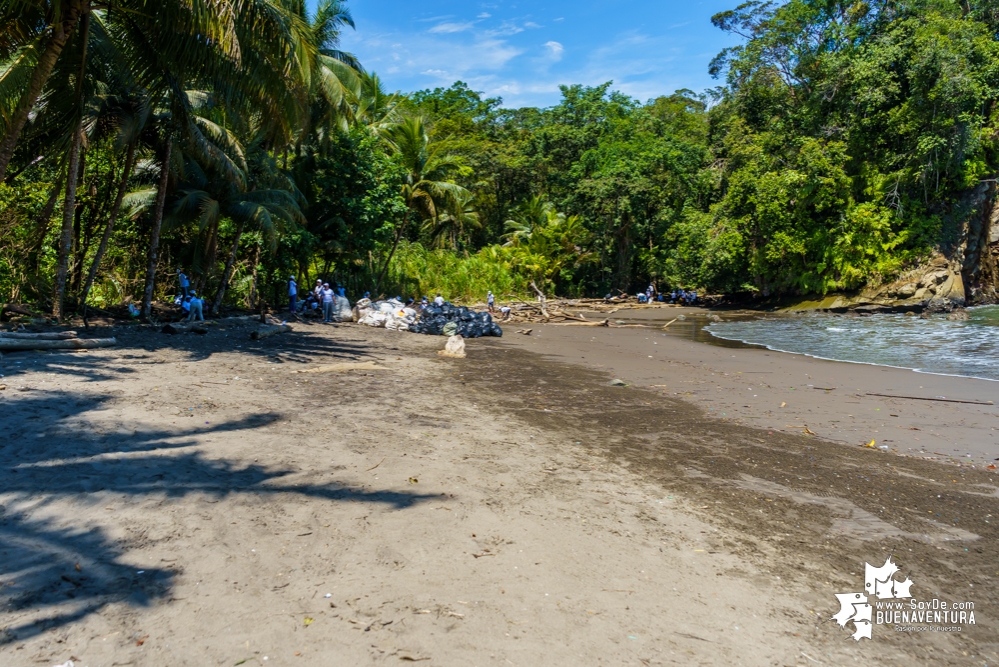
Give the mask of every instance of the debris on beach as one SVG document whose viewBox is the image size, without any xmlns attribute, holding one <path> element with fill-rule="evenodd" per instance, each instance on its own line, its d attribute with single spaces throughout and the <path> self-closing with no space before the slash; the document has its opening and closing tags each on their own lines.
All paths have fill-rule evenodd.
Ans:
<svg viewBox="0 0 999 667">
<path fill-rule="evenodd" d="M 439 351 L 438 355 L 451 358 L 466 358 L 466 348 L 464 338 L 459 335 L 452 335 L 449 339 L 444 350 Z"/>
<path fill-rule="evenodd" d="M 459 335 L 465 338 L 478 338 L 486 336 L 502 337 L 503 332 L 500 326 L 494 322 L 490 312 L 476 312 L 464 306 L 456 306 L 446 302 L 441 306 L 431 304 L 424 308 L 418 321 L 409 329 L 414 332 L 429 335 L 446 335 L 450 336 Z"/>
<path fill-rule="evenodd" d="M 45 333 L 10 332 L 0 333 L 0 351 L 60 350 L 79 350 L 105 348 L 117 345 L 117 340 L 113 338 L 79 339 L 75 331 L 67 332 Z"/>
</svg>

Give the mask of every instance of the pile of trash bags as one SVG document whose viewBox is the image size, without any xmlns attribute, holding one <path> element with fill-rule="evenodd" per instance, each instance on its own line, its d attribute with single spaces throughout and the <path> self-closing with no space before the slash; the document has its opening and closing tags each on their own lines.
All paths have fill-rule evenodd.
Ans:
<svg viewBox="0 0 999 667">
<path fill-rule="evenodd" d="M 443 306 L 429 305 L 423 310 L 418 321 L 410 326 L 409 330 L 418 333 L 429 335 L 441 335 L 450 336 L 459 335 L 465 338 L 477 338 L 487 336 L 502 337 L 503 333 L 501 328 L 493 321 L 492 316 L 487 312 L 476 312 L 464 307 L 455 306 L 446 302 Z"/>
<path fill-rule="evenodd" d="M 410 330 L 417 320 L 417 312 L 394 298 L 387 301 L 372 302 L 368 299 L 362 299 L 354 306 L 352 320 L 363 325 L 379 328 L 402 331 Z"/>
<path fill-rule="evenodd" d="M 477 313 L 465 307 L 458 307 L 446 302 L 443 306 L 429 305 L 420 312 L 407 306 L 397 299 L 373 302 L 368 299 L 361 299 L 354 307 L 352 317 L 353 321 L 363 325 L 400 331 L 409 331 L 422 334 L 450 336 L 459 335 L 465 338 L 477 338 L 487 336 L 502 337 L 503 333 L 501 328 L 493 322 L 491 315 L 487 312 Z"/>
</svg>

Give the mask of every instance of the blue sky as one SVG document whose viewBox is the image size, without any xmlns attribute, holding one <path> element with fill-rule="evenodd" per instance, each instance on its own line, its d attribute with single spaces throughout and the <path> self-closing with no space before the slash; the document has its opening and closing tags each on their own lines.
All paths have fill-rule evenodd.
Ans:
<svg viewBox="0 0 999 667">
<path fill-rule="evenodd" d="M 720 84 L 707 74 L 708 63 L 721 49 L 737 42 L 710 24 L 712 14 L 738 6 L 739 0 L 668 1 L 642 0 L 540 0 L 529 2 L 433 0 L 417 3 L 394 0 L 348 0 L 358 30 L 345 32 L 342 47 L 356 54 L 367 69 L 379 73 L 389 90 L 411 91 L 449 85 L 459 79 L 490 96 L 502 96 L 506 106 L 548 106 L 559 102 L 558 85 L 577 83 L 593 85 L 613 79 L 617 90 L 644 100 L 685 87 L 698 91 Z"/>
</svg>

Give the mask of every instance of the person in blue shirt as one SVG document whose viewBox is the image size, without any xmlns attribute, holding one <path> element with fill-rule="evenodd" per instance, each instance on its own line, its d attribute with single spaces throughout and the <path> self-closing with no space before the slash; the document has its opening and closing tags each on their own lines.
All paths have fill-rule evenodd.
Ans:
<svg viewBox="0 0 999 667">
<path fill-rule="evenodd" d="M 204 321 L 203 312 L 203 300 L 197 295 L 196 291 L 191 290 L 190 306 L 190 310 L 188 318 L 189 321 L 193 321 L 197 320 Z"/>
<path fill-rule="evenodd" d="M 178 267 L 177 274 L 182 296 L 186 298 L 189 294 L 190 282 L 188 276 Z"/>
<path fill-rule="evenodd" d="M 288 289 L 289 301 L 289 312 L 294 315 L 297 311 L 297 296 L 298 294 L 296 276 L 291 276 L 289 279 Z"/>
</svg>

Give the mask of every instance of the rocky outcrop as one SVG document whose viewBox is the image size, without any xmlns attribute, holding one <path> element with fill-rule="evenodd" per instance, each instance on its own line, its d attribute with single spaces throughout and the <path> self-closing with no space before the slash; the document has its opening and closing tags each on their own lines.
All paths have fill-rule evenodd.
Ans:
<svg viewBox="0 0 999 667">
<path fill-rule="evenodd" d="M 806 310 L 817 309 L 844 312 L 854 311 L 860 313 L 887 312 L 949 312 L 966 306 L 999 303 L 999 189 L 994 179 L 982 183 L 965 195 L 954 209 L 945 216 L 945 239 L 938 251 L 924 262 L 900 276 L 893 282 L 868 288 L 852 295 L 832 295 L 821 300 L 798 304 L 791 310 Z"/>
<path fill-rule="evenodd" d="M 953 266 L 959 267 L 967 290 L 966 300 L 969 306 L 999 302 L 999 271 L 996 264 L 999 259 L 999 203 L 997 199 L 997 185 L 994 179 L 980 184 L 963 198 L 957 212 L 956 239 L 943 250 Z"/>
</svg>

